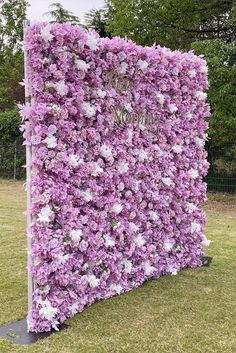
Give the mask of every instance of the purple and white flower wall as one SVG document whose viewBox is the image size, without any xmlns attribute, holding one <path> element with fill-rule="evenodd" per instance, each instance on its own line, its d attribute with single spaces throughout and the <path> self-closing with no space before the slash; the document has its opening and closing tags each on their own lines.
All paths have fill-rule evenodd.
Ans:
<svg viewBox="0 0 236 353">
<path fill-rule="evenodd" d="M 22 108 L 25 143 L 31 146 L 33 159 L 31 187 L 32 205 L 30 210 L 33 221 L 31 227 L 32 247 L 31 251 L 33 263 L 30 270 L 34 280 L 33 304 L 28 316 L 30 331 L 48 331 L 94 302 L 138 287 L 146 280 L 164 275 L 175 275 L 183 268 L 201 266 L 200 258 L 209 242 L 204 235 L 205 216 L 200 204 L 206 199 L 206 186 L 202 179 L 208 168 L 204 147 L 207 125 L 205 120 L 210 114 L 204 91 L 208 86 L 206 61 L 200 56 L 195 56 L 192 52 L 183 53 L 159 47 L 141 47 L 131 41 L 119 38 L 102 39 L 94 32 L 86 32 L 78 26 L 38 23 L 27 28 L 25 43 L 27 49 L 31 100 L 31 106 Z"/>
</svg>

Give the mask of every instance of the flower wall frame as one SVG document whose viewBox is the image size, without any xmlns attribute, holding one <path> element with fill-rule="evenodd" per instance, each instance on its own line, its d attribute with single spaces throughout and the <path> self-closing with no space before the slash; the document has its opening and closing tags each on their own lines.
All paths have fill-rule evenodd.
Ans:
<svg viewBox="0 0 236 353">
<path fill-rule="evenodd" d="M 205 216 L 200 204 L 206 200 L 206 185 L 202 180 L 208 169 L 204 147 L 208 123 L 204 120 L 211 115 L 204 90 L 208 88 L 206 61 L 200 56 L 196 56 L 193 52 L 183 53 L 158 46 L 142 47 L 129 40 L 118 38 L 100 38 L 96 32 L 86 32 L 81 27 L 67 24 L 54 24 L 38 23 L 28 27 L 25 36 L 25 46 L 27 53 L 28 80 L 31 104 L 22 108 L 24 138 L 32 153 L 31 169 L 33 174 L 30 182 L 31 206 L 29 210 L 32 220 L 30 228 L 32 264 L 29 269 L 34 285 L 31 307 L 28 314 L 29 331 L 38 332 L 49 331 L 96 301 L 132 290 L 151 278 L 156 279 L 163 275 L 176 275 L 182 268 L 202 266 L 200 258 L 209 242 L 204 235 Z"/>
</svg>

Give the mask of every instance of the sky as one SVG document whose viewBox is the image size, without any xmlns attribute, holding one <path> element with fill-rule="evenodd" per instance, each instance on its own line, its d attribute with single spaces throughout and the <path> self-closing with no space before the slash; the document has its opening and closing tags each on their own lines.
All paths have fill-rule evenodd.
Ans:
<svg viewBox="0 0 236 353">
<path fill-rule="evenodd" d="M 49 6 L 50 4 L 58 2 L 62 4 L 67 10 L 71 11 L 75 15 L 80 18 L 83 23 L 84 18 L 84 14 L 88 11 L 93 8 L 98 8 L 103 6 L 104 4 L 104 0 L 28 0 L 30 6 L 28 10 L 27 16 L 30 21 L 46 21 L 48 20 L 47 16 L 42 16 L 45 12 L 49 11 Z"/>
</svg>

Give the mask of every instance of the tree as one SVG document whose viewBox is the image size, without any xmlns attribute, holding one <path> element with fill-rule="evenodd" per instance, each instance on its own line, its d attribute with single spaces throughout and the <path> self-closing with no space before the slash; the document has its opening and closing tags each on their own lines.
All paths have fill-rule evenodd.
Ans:
<svg viewBox="0 0 236 353">
<path fill-rule="evenodd" d="M 204 54 L 208 64 L 209 70 L 209 77 L 210 87 L 208 95 L 208 98 L 211 105 L 212 116 L 210 120 L 210 125 L 209 134 L 214 146 L 220 146 L 235 143 L 236 119 L 236 45 L 236 41 L 228 44 L 223 42 L 222 40 L 217 39 L 193 43 L 192 46 L 196 54 Z"/>
<path fill-rule="evenodd" d="M 228 42 L 232 40 L 236 34 L 236 20 L 234 14 L 236 10 L 235 0 L 132 0 L 121 1 L 117 0 L 110 0 L 106 2 L 113 8 L 113 10 L 108 22 L 108 28 L 113 35 L 126 36 L 143 45 L 151 45 L 155 43 L 175 49 L 188 49 L 193 41 L 218 38 Z"/>
<path fill-rule="evenodd" d="M 86 27 L 90 28 L 88 29 L 93 29 L 97 31 L 101 37 L 111 37 L 111 33 L 108 31 L 107 27 L 108 23 L 109 11 L 108 7 L 103 7 L 105 8 L 97 9 L 93 9 L 86 13 L 85 16 L 85 21 Z"/>
<path fill-rule="evenodd" d="M 22 50 L 23 30 L 23 22 L 26 18 L 26 11 L 28 4 L 25 0 L 2 0 L 0 4 L 0 111 L 13 108 L 16 102 L 24 100 L 24 89 L 19 85 L 19 81 L 22 81 L 23 73 L 23 54 Z"/>
<path fill-rule="evenodd" d="M 0 55 L 1 55 L 0 59 L 2 59 L 5 54 L 5 50 L 17 51 L 21 49 L 22 42 L 23 36 L 23 22 L 26 18 L 26 11 L 28 4 L 28 2 L 24 0 L 1 0 L 0 3 Z"/>
<path fill-rule="evenodd" d="M 72 14 L 73 13 L 67 10 L 59 3 L 54 3 L 49 6 L 52 10 L 45 13 L 45 15 L 48 15 L 53 19 L 49 22 L 52 23 L 64 23 L 79 24 L 80 22 L 79 18 L 76 16 Z"/>
</svg>

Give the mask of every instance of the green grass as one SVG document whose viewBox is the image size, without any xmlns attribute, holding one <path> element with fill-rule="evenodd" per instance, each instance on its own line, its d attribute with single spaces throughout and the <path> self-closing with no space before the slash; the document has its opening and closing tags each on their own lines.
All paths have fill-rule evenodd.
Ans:
<svg viewBox="0 0 236 353">
<path fill-rule="evenodd" d="M 184 270 L 177 276 L 163 277 L 156 281 L 149 281 L 139 288 L 129 293 L 96 303 L 72 319 L 68 320 L 69 328 L 31 346 L 17 346 L 0 337 L 0 353 L 93 353 L 114 353 L 118 352 L 135 353 L 236 353 L 236 281 L 235 277 L 236 269 L 236 228 L 235 205 L 236 198 L 233 196 L 211 195 L 206 208 L 208 216 L 207 237 L 213 241 L 207 254 L 214 257 L 213 263 L 210 268 L 201 268 Z M 20 182 L 0 181 L 0 313 L 0 325 L 25 317 L 27 309 L 25 218 L 23 214 L 25 207 L 25 194 Z"/>
</svg>

